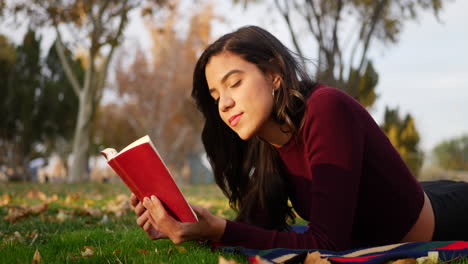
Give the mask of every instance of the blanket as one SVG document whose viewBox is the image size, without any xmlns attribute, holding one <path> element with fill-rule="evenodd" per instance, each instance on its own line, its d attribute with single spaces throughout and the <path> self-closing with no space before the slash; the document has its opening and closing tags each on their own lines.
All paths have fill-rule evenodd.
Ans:
<svg viewBox="0 0 468 264">
<path fill-rule="evenodd" d="M 468 255 L 468 241 L 432 241 L 430 242 L 415 242 L 403 243 L 374 247 L 356 249 L 338 252 L 325 250 L 303 249 L 288 249 L 280 248 L 265 250 L 258 250 L 239 247 L 230 247 L 222 246 L 218 248 L 224 251 L 243 254 L 248 257 L 250 263 L 259 263 L 257 256 L 261 257 L 263 263 L 283 263 L 287 264 L 298 263 L 303 263 L 308 252 L 313 252 L 318 251 L 323 258 L 327 258 L 332 263 L 361 264 L 378 264 L 393 260 L 408 258 L 418 258 L 428 256 L 429 252 L 434 251 L 438 252 L 439 261 L 451 261 Z M 292 227 L 296 231 L 302 232 L 304 227 Z"/>
</svg>

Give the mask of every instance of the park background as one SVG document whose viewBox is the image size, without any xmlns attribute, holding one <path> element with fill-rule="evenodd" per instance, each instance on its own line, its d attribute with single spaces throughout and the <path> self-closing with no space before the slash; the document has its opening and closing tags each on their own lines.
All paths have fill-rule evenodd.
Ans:
<svg viewBox="0 0 468 264">
<path fill-rule="evenodd" d="M 136 227 L 127 202 L 128 192 L 98 153 L 105 147 L 120 149 L 146 133 L 151 137 L 176 180 L 188 194 L 190 202 L 198 203 L 221 215 L 232 218 L 233 214 L 222 195 L 213 185 L 213 178 L 200 141 L 202 120 L 190 97 L 193 66 L 206 46 L 221 35 L 246 25 L 259 25 L 274 34 L 292 50 L 310 59 L 304 62 L 313 76 L 350 94 L 365 106 L 387 135 L 412 171 L 420 180 L 437 179 L 468 180 L 468 51 L 467 2 L 450 0 L 404 0 L 388 1 L 342 0 L 324 1 L 250 0 L 210 1 L 128 0 L 108 1 L 76 0 L 64 1 L 9 0 L 0 2 L 0 193 L 0 213 L 3 218 L 0 229 L 1 246 L 11 249 L 18 245 L 35 245 L 51 256 L 55 254 L 53 241 L 58 229 L 77 240 L 74 253 L 63 254 L 63 259 L 76 261 L 90 244 L 99 242 L 102 236 L 127 237 L 130 249 L 135 249 L 132 243 L 152 247 Z M 125 252 L 102 248 L 104 261 L 113 257 L 132 256 Z M 33 253 L 26 246 L 22 254 L 30 261 Z M 118 235 L 112 231 L 124 226 L 126 231 Z M 206 192 L 212 195 L 212 199 L 204 199 L 199 195 Z M 79 239 L 85 233 L 92 237 L 85 241 Z M 137 233 L 137 241 L 128 238 Z"/>
</svg>

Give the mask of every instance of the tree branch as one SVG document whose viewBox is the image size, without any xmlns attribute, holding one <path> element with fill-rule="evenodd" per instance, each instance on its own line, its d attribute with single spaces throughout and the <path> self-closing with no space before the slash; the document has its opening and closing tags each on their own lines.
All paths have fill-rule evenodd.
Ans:
<svg viewBox="0 0 468 264">
<path fill-rule="evenodd" d="M 123 4 L 122 10 L 127 10 L 127 11 L 120 14 L 120 21 L 118 29 L 116 33 L 111 41 L 111 48 L 103 63 L 101 71 L 99 75 L 98 84 L 98 89 L 100 90 L 98 94 L 98 98 L 100 98 L 102 94 L 102 89 L 104 85 L 104 83 L 107 77 L 107 75 L 109 64 L 114 52 L 117 45 L 118 40 L 122 34 L 124 28 L 127 21 L 127 16 L 129 11 L 126 7 L 127 1 Z"/>
<path fill-rule="evenodd" d="M 333 47 L 332 52 L 333 50 L 333 56 L 337 56 L 338 57 L 339 69 L 339 81 L 342 81 L 343 66 L 342 59 L 342 52 L 341 52 L 338 40 L 338 34 L 337 36 L 338 27 L 340 20 L 340 15 L 343 8 L 343 2 L 342 0 L 338 0 L 336 13 L 334 17 L 334 24 L 332 34 L 333 43 Z"/>
<path fill-rule="evenodd" d="M 284 0 L 286 6 L 284 11 L 279 4 L 278 0 L 275 0 L 275 4 L 285 20 L 288 27 L 289 32 L 294 45 L 296 50 L 301 57 L 303 65 L 305 63 L 303 59 L 304 56 L 301 48 L 300 47 L 299 43 L 298 43 L 296 35 L 290 21 L 289 12 L 289 6 L 288 1 L 290 0 Z"/>
<path fill-rule="evenodd" d="M 388 0 L 382 0 L 378 2 L 377 1 L 370 23 L 370 28 L 366 34 L 364 44 L 363 52 L 361 56 L 361 60 L 358 68 L 359 72 L 361 72 L 365 62 L 368 50 L 373 33 L 378 22 L 385 7 L 387 4 Z"/>
<path fill-rule="evenodd" d="M 56 45 L 56 50 L 58 54 L 66 75 L 71 84 L 74 91 L 77 96 L 80 96 L 81 90 L 82 90 L 79 84 L 78 80 L 76 76 L 73 72 L 69 63 L 66 58 L 65 53 L 65 51 L 63 43 L 61 36 L 61 34 L 58 28 L 58 24 L 53 27 L 56 29 L 57 37 Z"/>
</svg>

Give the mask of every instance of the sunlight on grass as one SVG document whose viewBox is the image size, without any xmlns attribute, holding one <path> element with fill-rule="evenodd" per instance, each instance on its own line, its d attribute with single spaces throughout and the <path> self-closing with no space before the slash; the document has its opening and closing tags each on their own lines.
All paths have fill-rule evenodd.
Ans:
<svg viewBox="0 0 468 264">
<path fill-rule="evenodd" d="M 83 263 L 217 263 L 219 254 L 228 259 L 232 258 L 241 263 L 247 263 L 243 256 L 212 251 L 210 246 L 196 242 L 188 242 L 176 246 L 169 240 L 152 241 L 148 239 L 143 231 L 135 224 L 136 218 L 128 203 L 129 191 L 122 183 L 51 184 L 4 183 L 0 188 L 0 263 L 31 263 L 35 255 L 40 257 L 43 263 L 62 263 L 66 262 Z M 206 207 L 215 214 L 231 218 L 235 215 L 228 205 L 227 200 L 216 186 L 183 186 L 182 191 L 190 203 L 199 204 Z"/>
</svg>

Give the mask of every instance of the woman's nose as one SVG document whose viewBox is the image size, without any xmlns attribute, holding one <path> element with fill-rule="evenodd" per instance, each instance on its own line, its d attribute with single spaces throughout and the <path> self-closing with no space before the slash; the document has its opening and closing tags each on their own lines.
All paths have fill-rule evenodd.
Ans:
<svg viewBox="0 0 468 264">
<path fill-rule="evenodd" d="M 235 103 L 231 96 L 224 96 L 220 98 L 219 104 L 220 110 L 224 112 L 227 111 L 235 105 Z"/>
</svg>

